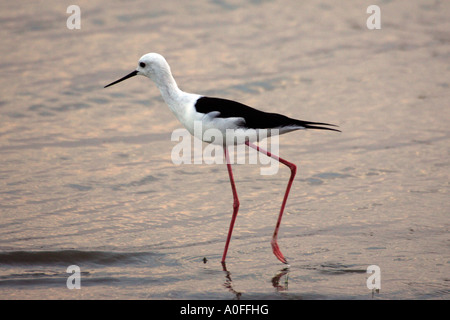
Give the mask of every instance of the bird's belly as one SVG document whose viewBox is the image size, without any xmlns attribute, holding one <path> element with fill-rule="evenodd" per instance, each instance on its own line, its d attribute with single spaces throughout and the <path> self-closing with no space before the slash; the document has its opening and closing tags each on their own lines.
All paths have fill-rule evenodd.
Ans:
<svg viewBox="0 0 450 320">
<path fill-rule="evenodd" d="M 275 135 L 279 134 L 278 130 L 268 129 L 260 129 L 246 128 L 241 126 L 242 120 L 239 118 L 212 118 L 203 117 L 203 119 L 196 120 L 185 124 L 186 129 L 195 137 L 207 143 L 218 145 L 236 145 L 243 144 L 247 142 L 256 142 Z"/>
</svg>

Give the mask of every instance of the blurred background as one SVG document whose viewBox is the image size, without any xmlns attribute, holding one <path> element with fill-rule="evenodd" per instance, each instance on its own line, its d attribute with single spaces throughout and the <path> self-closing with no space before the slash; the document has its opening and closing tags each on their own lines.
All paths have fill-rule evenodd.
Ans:
<svg viewBox="0 0 450 320">
<path fill-rule="evenodd" d="M 0 299 L 448 299 L 450 270 L 449 229 L 449 167 L 450 3 L 446 1 L 297 1 L 257 0 L 139 1 L 32 1 L 1 1 L 0 7 Z M 102 87 L 132 71 L 143 54 L 155 51 L 165 56 L 181 90 L 236 100 L 264 111 L 276 112 L 300 119 L 338 124 L 343 133 L 308 131 L 295 132 L 280 137 L 280 155 L 299 167 L 279 233 L 279 244 L 290 265 L 287 269 L 271 254 L 270 240 L 290 171 L 281 166 L 278 175 L 261 176 L 259 165 L 234 165 L 234 172 L 241 204 L 227 259 L 227 270 L 223 270 L 220 260 L 232 212 L 232 196 L 225 165 L 174 165 L 171 160 L 171 132 L 181 126 L 161 99 L 157 88 L 146 78 L 136 77 L 111 88 Z M 366 286 L 368 265 L 380 266 L 382 287 L 377 293 Z M 66 286 L 69 265 L 79 265 L 81 272 L 81 290 L 69 290 Z M 378 5 L 381 10 L 381 30 L 368 30 L 368 5 Z M 67 29 L 68 6 L 78 4 L 81 14 L 80 29 Z"/>
</svg>

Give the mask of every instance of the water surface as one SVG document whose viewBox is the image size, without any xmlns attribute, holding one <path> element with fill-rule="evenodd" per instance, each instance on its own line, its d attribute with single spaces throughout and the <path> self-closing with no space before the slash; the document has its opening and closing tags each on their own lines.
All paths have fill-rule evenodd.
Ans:
<svg viewBox="0 0 450 320">
<path fill-rule="evenodd" d="M 65 1 L 33 1 L 0 3 L 1 62 L 0 109 L 0 293 L 1 299 L 448 299 L 450 269 L 449 232 L 449 127 L 450 43 L 449 2 L 441 1 L 373 1 L 382 9 L 382 29 L 370 31 L 366 26 L 366 6 L 355 0 L 338 3 L 334 1 L 220 1 L 158 2 L 157 6 L 138 0 L 130 2 L 110 1 L 77 1 L 81 9 L 81 30 L 68 30 L 66 9 L 72 3 Z M 279 234 L 279 244 L 291 267 L 287 269 L 271 253 L 270 240 L 290 170 L 281 166 L 278 175 L 261 176 L 258 165 L 234 165 L 234 172 L 241 204 L 225 268 L 219 264 L 232 211 L 232 197 L 225 165 L 173 165 L 171 133 L 181 126 L 163 103 L 155 86 L 147 79 L 137 77 L 105 90 L 103 86 L 133 70 L 140 55 L 154 51 L 165 55 L 180 87 L 186 91 L 234 99 L 258 108 L 306 120 L 338 124 L 343 132 L 296 132 L 280 137 L 280 155 L 298 165 L 298 174 L 294 182 Z M 381 271 L 381 290 L 374 292 L 366 287 L 367 266 L 378 265 Z M 69 265 L 79 265 L 81 272 L 81 290 L 69 290 L 66 286 Z"/>
</svg>

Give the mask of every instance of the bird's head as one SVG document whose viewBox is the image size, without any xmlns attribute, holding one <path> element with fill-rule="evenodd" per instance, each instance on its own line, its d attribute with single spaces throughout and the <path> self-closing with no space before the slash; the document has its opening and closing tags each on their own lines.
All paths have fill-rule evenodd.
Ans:
<svg viewBox="0 0 450 320">
<path fill-rule="evenodd" d="M 170 68 L 167 62 L 163 56 L 157 53 L 149 53 L 144 55 L 139 59 L 137 68 L 133 71 L 127 75 L 105 86 L 105 88 L 113 85 L 135 76 L 138 75 L 142 75 L 148 77 L 156 82 L 165 74 L 170 74 Z"/>
</svg>

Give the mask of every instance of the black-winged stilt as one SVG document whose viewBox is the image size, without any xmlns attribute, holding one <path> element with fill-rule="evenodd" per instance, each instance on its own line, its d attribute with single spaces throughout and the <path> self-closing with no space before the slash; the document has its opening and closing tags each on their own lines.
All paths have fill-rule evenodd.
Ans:
<svg viewBox="0 0 450 320">
<path fill-rule="evenodd" d="M 164 57 L 156 53 L 148 53 L 140 58 L 137 69 L 120 79 L 109 84 L 105 88 L 137 75 L 143 75 L 153 80 L 160 91 L 164 100 L 177 118 L 192 135 L 194 131 L 194 123 L 199 120 L 205 128 L 214 128 L 222 132 L 224 137 L 229 129 L 241 131 L 247 137 L 255 137 L 254 140 L 247 138 L 243 141 L 246 145 L 282 163 L 291 169 L 291 173 L 282 203 L 275 229 L 273 234 L 271 243 L 274 255 L 283 263 L 288 263 L 277 245 L 277 236 L 288 196 L 296 173 L 296 165 L 285 160 L 261 148 L 253 143 L 259 139 L 260 130 L 277 129 L 278 135 L 301 129 L 316 129 L 337 131 L 341 130 L 329 127 L 334 125 L 326 123 L 305 121 L 293 119 L 280 114 L 264 112 L 234 101 L 183 92 L 178 87 L 173 77 L 169 66 Z M 224 143 L 224 152 L 230 181 L 233 195 L 233 211 L 222 259 L 223 264 L 225 261 L 234 225 L 239 207 L 239 202 L 226 143 Z"/>
</svg>

